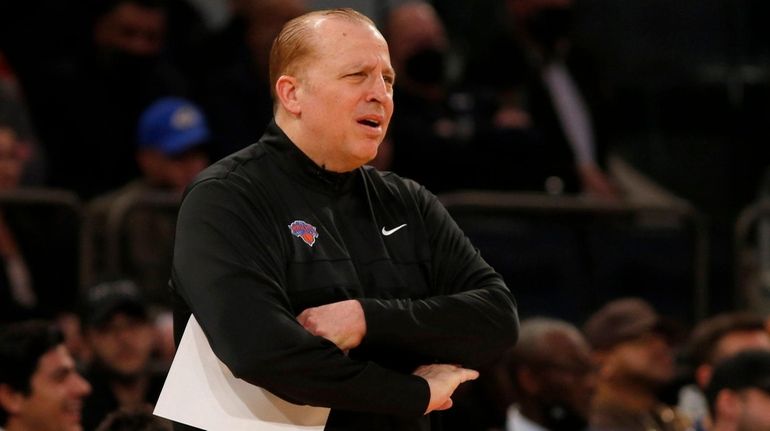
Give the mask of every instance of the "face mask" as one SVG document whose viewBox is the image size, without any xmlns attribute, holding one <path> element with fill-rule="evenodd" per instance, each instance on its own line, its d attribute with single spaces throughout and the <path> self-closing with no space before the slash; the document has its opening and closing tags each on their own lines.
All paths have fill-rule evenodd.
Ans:
<svg viewBox="0 0 770 431">
<path fill-rule="evenodd" d="M 405 72 L 414 81 L 421 84 L 441 84 L 444 78 L 445 62 L 445 53 L 434 48 L 426 48 L 416 53 L 407 59 L 405 65 Z"/>
<path fill-rule="evenodd" d="M 100 57 L 100 61 L 104 71 L 110 75 L 127 76 L 140 76 L 151 73 L 158 59 L 158 56 L 138 55 L 124 51 L 115 49 L 110 49 L 101 53 Z"/>
<path fill-rule="evenodd" d="M 527 24 L 528 29 L 533 39 L 539 43 L 542 47 L 548 50 L 553 50 L 559 41 L 567 39 L 572 26 L 573 16 L 572 10 L 567 8 L 547 8 L 539 12 L 530 19 Z"/>
<path fill-rule="evenodd" d="M 587 421 L 573 409 L 565 405 L 555 403 L 544 407 L 545 413 L 544 417 L 546 421 L 545 426 L 551 431 L 578 431 L 585 430 L 587 426 Z"/>
</svg>

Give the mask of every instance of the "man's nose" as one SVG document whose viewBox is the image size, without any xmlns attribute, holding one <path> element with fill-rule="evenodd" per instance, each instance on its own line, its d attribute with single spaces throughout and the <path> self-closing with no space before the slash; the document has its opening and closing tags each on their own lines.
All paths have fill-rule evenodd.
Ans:
<svg viewBox="0 0 770 431">
<path fill-rule="evenodd" d="M 85 378 L 78 374 L 75 377 L 75 384 L 74 382 L 75 389 L 75 393 L 79 396 L 86 396 L 91 393 L 92 389 L 91 385 Z"/>
<path fill-rule="evenodd" d="M 391 97 L 391 90 L 389 84 L 385 81 L 385 77 L 381 76 L 378 76 L 373 79 L 372 85 L 371 83 L 369 90 L 369 95 L 367 100 L 373 101 L 384 102 L 386 99 Z"/>
</svg>

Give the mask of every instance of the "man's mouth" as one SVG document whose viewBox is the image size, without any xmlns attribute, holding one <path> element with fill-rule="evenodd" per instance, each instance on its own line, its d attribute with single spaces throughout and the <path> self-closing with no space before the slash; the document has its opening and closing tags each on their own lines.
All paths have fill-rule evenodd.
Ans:
<svg viewBox="0 0 770 431">
<path fill-rule="evenodd" d="M 357 122 L 362 125 L 373 128 L 378 128 L 382 125 L 382 121 L 379 117 L 375 116 L 366 116 L 368 117 L 363 117 L 358 119 Z"/>
</svg>

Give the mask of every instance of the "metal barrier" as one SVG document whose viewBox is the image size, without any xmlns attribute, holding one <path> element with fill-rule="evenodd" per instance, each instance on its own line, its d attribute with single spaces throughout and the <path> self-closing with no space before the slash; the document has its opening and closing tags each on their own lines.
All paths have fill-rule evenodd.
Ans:
<svg viewBox="0 0 770 431">
<path fill-rule="evenodd" d="M 505 277 L 521 278 L 540 289 L 525 296 L 534 310 L 526 310 L 522 303 L 522 312 L 551 313 L 576 322 L 581 321 L 605 301 L 626 294 L 644 297 L 667 313 L 692 321 L 706 317 L 708 310 L 708 231 L 703 217 L 688 204 L 659 206 L 607 201 L 577 196 L 553 196 L 541 194 L 476 191 L 464 191 L 439 195 L 440 200 L 488 261 Z M 631 286 L 619 286 L 614 292 L 612 284 L 618 275 Z M 507 280 L 516 296 L 517 279 Z M 684 263 L 690 266 L 686 274 L 676 265 Z M 645 280 L 654 285 L 646 289 Z M 680 287 L 679 281 L 689 284 Z M 674 258 L 679 262 L 666 262 Z"/>
<path fill-rule="evenodd" d="M 30 311 L 37 315 L 48 315 L 75 307 L 81 283 L 78 275 L 79 237 L 82 220 L 82 207 L 79 198 L 72 192 L 67 190 L 43 188 L 17 188 L 10 190 L 0 191 L 0 213 L 10 229 L 19 249 L 32 282 L 32 287 L 37 297 L 37 305 Z"/>
<path fill-rule="evenodd" d="M 101 280 L 118 277 L 129 277 L 138 283 L 144 290 L 148 300 L 153 303 L 168 304 L 167 284 L 171 268 L 171 257 L 173 245 L 173 236 L 180 199 L 178 194 L 163 192 L 138 192 L 124 194 L 110 201 L 108 205 L 98 206 L 92 202 L 86 209 L 81 242 L 82 256 L 80 273 L 85 286 L 90 286 Z"/>
</svg>

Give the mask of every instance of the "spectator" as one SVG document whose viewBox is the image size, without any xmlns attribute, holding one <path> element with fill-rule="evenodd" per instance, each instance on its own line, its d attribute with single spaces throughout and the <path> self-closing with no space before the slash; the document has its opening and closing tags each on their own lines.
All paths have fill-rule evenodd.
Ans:
<svg viewBox="0 0 770 431">
<path fill-rule="evenodd" d="M 717 365 L 706 391 L 710 410 L 713 417 L 713 424 L 710 431 L 763 431 L 770 430 L 770 352 L 765 350 L 757 351 L 750 350 L 739 353 Z"/>
<path fill-rule="evenodd" d="M 95 10 L 86 47 L 63 64 L 40 71 L 34 82 L 29 82 L 25 87 L 34 121 L 49 156 L 51 185 L 75 190 L 82 198 L 86 199 L 116 188 L 137 177 L 139 173 L 134 158 L 136 124 L 141 111 L 154 100 L 161 96 L 184 94 L 187 90 L 185 79 L 162 55 L 165 46 L 167 13 L 162 0 L 107 0 L 93 3 Z"/>
<path fill-rule="evenodd" d="M 147 299 L 153 303 L 169 305 L 167 287 L 170 271 L 176 212 L 155 208 L 131 207 L 144 199 L 155 197 L 167 203 L 177 203 L 188 183 L 209 164 L 206 149 L 210 140 L 210 133 L 203 112 L 192 103 L 184 99 L 168 97 L 157 100 L 142 113 L 139 123 L 136 156 L 142 176 L 116 191 L 102 196 L 90 203 L 87 209 L 91 252 L 88 262 L 92 278 L 101 279 L 127 274 L 141 286 Z M 120 234 L 117 238 L 111 228 L 121 225 Z"/>
<path fill-rule="evenodd" d="M 468 79 L 483 87 L 491 88 L 498 99 L 498 109 L 493 118 L 503 128 L 523 110 L 528 114 L 530 132 L 537 137 L 536 142 L 523 141 L 517 154 L 529 160 L 515 165 L 534 178 L 521 184 L 530 187 L 538 182 L 540 189 L 553 193 L 582 191 L 607 198 L 618 198 L 618 191 L 600 166 L 606 140 L 602 104 L 605 98 L 596 78 L 596 69 L 586 54 L 573 46 L 571 31 L 573 0 L 506 0 L 510 32 L 502 36 L 489 47 L 481 58 L 472 60 Z"/>
<path fill-rule="evenodd" d="M 590 317 L 584 327 L 586 337 L 594 350 L 594 356 L 599 367 L 596 395 L 593 400 L 589 422 L 592 429 L 599 431 L 621 430 L 628 431 L 666 431 L 685 430 L 688 423 L 673 407 L 664 404 L 657 398 L 657 392 L 674 378 L 674 358 L 671 345 L 674 328 L 661 318 L 647 301 L 637 298 L 623 298 L 609 302 Z"/>
<path fill-rule="evenodd" d="M 519 341 L 508 357 L 507 366 L 515 393 L 516 404 L 509 409 L 506 427 L 506 431 L 532 430 L 536 429 L 549 430 L 581 430 L 587 427 L 591 399 L 596 388 L 596 383 L 589 345 L 580 331 L 575 327 L 565 321 L 547 318 L 532 318 L 522 322 Z"/>
<path fill-rule="evenodd" d="M 4 205 L 0 211 L 0 322 L 40 317 L 51 317 L 71 306 L 77 290 L 77 262 L 75 252 L 77 244 L 76 222 L 72 213 L 53 211 L 39 211 L 25 205 Z M 0 117 L 0 191 L 12 191 L 18 189 L 30 154 L 28 145 L 21 139 L 16 127 L 11 123 L 5 123 Z"/>
<path fill-rule="evenodd" d="M 451 93 L 446 76 L 446 72 L 449 44 L 443 24 L 433 7 L 429 3 L 415 2 L 393 8 L 388 15 L 384 34 L 391 50 L 391 61 L 399 80 L 394 89 L 394 99 L 398 100 L 399 108 L 394 114 L 388 138 L 381 150 L 387 152 L 392 140 L 392 166 L 388 168 L 401 175 L 418 181 L 434 192 L 439 192 L 454 188 L 465 178 L 457 175 L 461 163 L 466 161 L 462 155 L 473 136 L 473 124 L 462 110 L 470 108 L 471 102 L 467 95 Z M 459 110 L 452 100 L 459 100 Z"/>
<path fill-rule="evenodd" d="M 212 38 L 210 50 L 214 63 L 208 65 L 209 73 L 201 77 L 202 103 L 208 114 L 217 144 L 211 148 L 212 159 L 216 160 L 255 142 L 263 133 L 273 114 L 273 106 L 268 71 L 269 54 L 273 39 L 287 21 L 305 12 L 304 0 L 232 0 L 234 16 L 226 28 Z"/>
<path fill-rule="evenodd" d="M 77 431 L 82 430 L 81 423 L 82 400 L 91 390 L 89 384 L 76 372 L 75 363 L 65 346 L 62 333 L 47 321 L 24 321 L 9 325 L 0 330 L 0 427 L 6 431 L 37 431 L 60 430 Z"/>
<path fill-rule="evenodd" d="M 703 392 L 707 386 L 716 365 L 739 352 L 750 349 L 757 349 L 770 350 L 770 336 L 765 327 L 765 322 L 762 317 L 746 312 L 730 312 L 720 314 L 700 322 L 696 325 L 691 334 L 688 347 L 688 357 L 693 374 L 695 384 L 684 386 L 680 392 L 680 404 L 683 412 L 689 415 L 696 423 L 696 429 L 708 429 L 708 406 Z"/>
<path fill-rule="evenodd" d="M 95 429 L 109 413 L 120 407 L 137 407 L 154 404 L 159 396 L 165 377 L 165 371 L 153 368 L 152 354 L 154 348 L 155 334 L 147 306 L 133 282 L 122 280 L 103 283 L 89 289 L 86 300 L 84 321 L 86 339 L 92 351 L 93 361 L 86 369 L 85 375 L 93 387 L 93 393 L 85 400 L 83 412 L 83 422 L 85 429 Z"/>
</svg>

